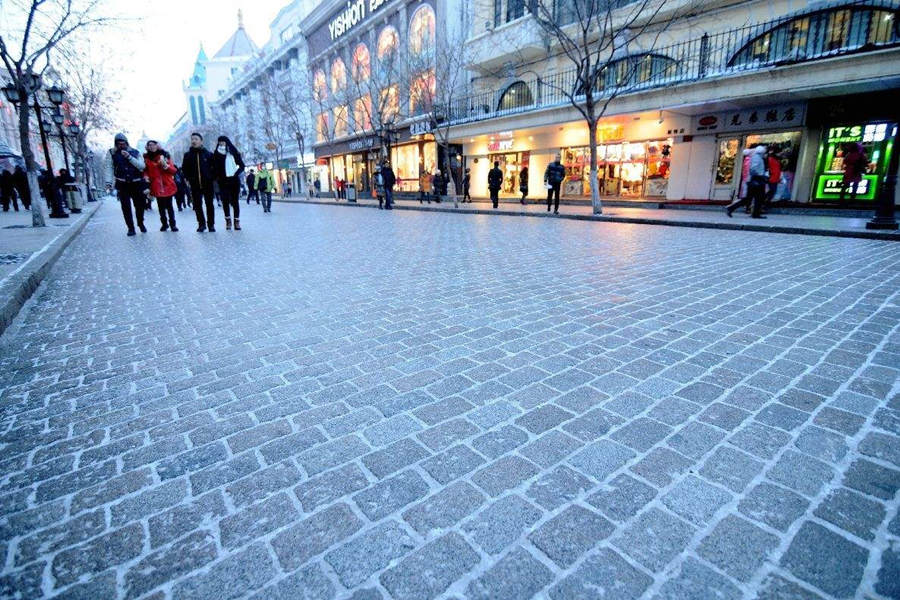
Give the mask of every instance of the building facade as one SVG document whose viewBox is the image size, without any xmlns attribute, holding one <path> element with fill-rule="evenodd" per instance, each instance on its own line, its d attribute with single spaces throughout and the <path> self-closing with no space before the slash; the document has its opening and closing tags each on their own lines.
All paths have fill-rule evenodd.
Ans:
<svg viewBox="0 0 900 600">
<path fill-rule="evenodd" d="M 729 201 L 742 193 L 748 175 L 742 150 L 762 144 L 774 151 L 781 172 L 771 190 L 775 200 L 810 205 L 867 206 L 872 204 L 885 173 L 898 120 L 897 100 L 900 89 L 900 3 L 894 0 L 801 2 L 789 0 L 715 0 L 684 16 L 687 0 L 671 0 L 650 18 L 646 29 L 608 63 L 597 92 L 611 98 L 597 129 L 598 187 L 602 198 L 695 202 Z M 589 198 L 590 169 L 587 123 L 562 92 L 575 81 L 574 66 L 543 31 L 529 11 L 536 4 L 522 0 L 495 0 L 476 4 L 463 48 L 471 70 L 468 92 L 448 106 L 452 141 L 460 145 L 466 166 L 472 170 L 472 195 L 486 195 L 487 171 L 496 160 L 506 176 L 501 195 L 516 196 L 524 167 L 534 196 L 543 193 L 543 171 L 558 153 L 567 170 L 562 194 L 573 200 Z M 841 200 L 842 157 L 849 144 L 862 143 L 870 162 L 855 200 Z M 573 17 L 566 3 L 543 2 L 563 26 Z M 635 3 L 620 0 L 613 19 L 633 9 Z"/>
</svg>

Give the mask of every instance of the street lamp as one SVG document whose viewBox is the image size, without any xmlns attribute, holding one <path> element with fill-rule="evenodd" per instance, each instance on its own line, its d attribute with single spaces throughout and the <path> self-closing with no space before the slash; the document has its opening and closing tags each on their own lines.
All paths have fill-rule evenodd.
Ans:
<svg viewBox="0 0 900 600">
<path fill-rule="evenodd" d="M 64 99 L 65 94 L 64 90 L 55 85 L 47 89 L 47 95 L 50 102 L 57 106 L 61 105 Z"/>
</svg>

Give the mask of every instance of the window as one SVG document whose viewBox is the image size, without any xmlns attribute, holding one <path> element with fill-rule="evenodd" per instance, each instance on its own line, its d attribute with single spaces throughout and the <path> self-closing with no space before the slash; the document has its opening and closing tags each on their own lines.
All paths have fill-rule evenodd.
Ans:
<svg viewBox="0 0 900 600">
<path fill-rule="evenodd" d="M 196 100 L 194 96 L 190 96 L 189 99 L 190 107 L 192 122 L 195 126 L 199 124 L 197 111 L 196 104 Z"/>
<path fill-rule="evenodd" d="M 509 110 L 529 106 L 534 103 L 533 97 L 530 89 L 526 83 L 519 81 L 510 85 L 502 94 L 498 106 L 498 110 Z"/>
<path fill-rule="evenodd" d="M 410 113 L 413 115 L 421 115 L 430 111 L 432 107 L 436 91 L 435 70 L 430 70 L 416 77 L 410 85 Z"/>
<path fill-rule="evenodd" d="M 370 95 L 366 95 L 365 97 L 357 99 L 354 103 L 354 110 L 353 114 L 354 122 L 354 130 L 358 133 L 371 130 L 372 126 L 371 116 L 372 114 L 372 104 Z"/>
<path fill-rule="evenodd" d="M 327 86 L 326 77 L 324 71 L 320 69 L 314 72 L 313 81 L 313 85 L 314 99 L 318 102 L 323 102 L 327 97 Z"/>
<path fill-rule="evenodd" d="M 525 0 L 507 0 L 506 22 L 509 22 L 524 16 Z"/>
<path fill-rule="evenodd" d="M 198 96 L 199 122 L 201 124 L 205 124 L 206 120 L 205 107 L 204 99 L 202 96 Z"/>
<path fill-rule="evenodd" d="M 897 18 L 898 10 L 879 9 L 865 6 L 850 6 L 827 9 L 789 19 L 750 39 L 734 54 L 728 63 L 729 67 L 752 67 L 786 61 L 796 61 L 858 50 L 868 45 L 884 45 L 900 43 Z"/>
<path fill-rule="evenodd" d="M 428 5 L 421 5 L 415 12 L 411 19 L 409 29 L 409 47 L 411 55 L 415 58 L 420 58 L 428 60 L 433 59 L 435 40 L 435 14 L 433 9 Z"/>
<path fill-rule="evenodd" d="M 598 79 L 595 83 L 595 91 L 602 93 L 604 89 L 612 89 L 627 88 L 648 83 L 657 83 L 675 75 L 677 70 L 677 61 L 664 55 L 654 54 L 639 54 L 617 60 L 605 66 L 598 75 Z"/>
<path fill-rule="evenodd" d="M 389 123 L 395 120 L 399 112 L 399 90 L 396 84 L 382 90 L 380 96 L 380 102 L 379 111 L 381 115 L 381 119 L 383 123 Z"/>
<path fill-rule="evenodd" d="M 331 139 L 330 125 L 329 120 L 329 113 L 322 113 L 317 116 L 316 123 L 316 142 L 321 143 Z"/>
<path fill-rule="evenodd" d="M 354 48 L 351 65 L 351 75 L 356 83 L 368 81 L 371 75 L 370 54 L 368 49 L 364 44 L 360 43 Z"/>
<path fill-rule="evenodd" d="M 387 26 L 380 31 L 378 38 L 376 51 L 378 75 L 382 81 L 390 80 L 396 70 L 397 50 L 399 46 L 399 36 L 397 30 L 391 26 Z"/>
<path fill-rule="evenodd" d="M 336 106 L 333 110 L 334 118 L 334 137 L 337 138 L 345 136 L 348 134 L 349 124 L 349 120 L 348 109 L 346 105 Z"/>
<path fill-rule="evenodd" d="M 337 94 L 341 91 L 346 88 L 347 80 L 345 64 L 342 59 L 339 57 L 334 59 L 331 69 L 331 89 L 333 94 Z"/>
</svg>

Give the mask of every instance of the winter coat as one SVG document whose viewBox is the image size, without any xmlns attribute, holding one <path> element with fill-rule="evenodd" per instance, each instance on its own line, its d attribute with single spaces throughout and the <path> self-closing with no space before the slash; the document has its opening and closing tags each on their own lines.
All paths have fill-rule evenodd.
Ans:
<svg viewBox="0 0 900 600">
<path fill-rule="evenodd" d="M 255 185 L 256 183 L 256 176 L 254 173 L 246 174 L 245 181 L 248 190 L 255 191 L 256 189 Z"/>
<path fill-rule="evenodd" d="M 172 161 L 170 155 L 166 152 L 161 152 L 157 151 L 156 153 L 149 153 L 144 154 L 145 166 L 144 175 L 149 179 L 150 195 L 157 198 L 163 198 L 175 196 L 178 191 L 178 187 L 175 181 L 175 175 L 177 172 L 177 167 Z M 164 157 L 166 161 L 166 166 L 164 169 L 161 163 Z"/>
<path fill-rule="evenodd" d="M 185 178 L 191 187 L 204 187 L 211 184 L 214 178 L 212 167 L 212 153 L 204 147 L 199 148 L 190 148 L 185 152 L 181 168 Z"/>
<path fill-rule="evenodd" d="M 222 182 L 229 177 L 238 177 L 244 171 L 245 165 L 240 154 L 235 147 L 229 145 L 225 154 L 218 152 L 213 152 L 212 165 L 214 178 L 218 181 Z M 226 173 L 226 166 L 228 154 L 233 159 L 237 170 L 230 174 Z"/>
<path fill-rule="evenodd" d="M 383 178 L 383 184 L 386 189 L 392 189 L 396 183 L 396 177 L 391 167 L 389 166 L 384 166 L 381 170 L 382 180 Z"/>
<path fill-rule="evenodd" d="M 257 190 L 264 192 L 275 192 L 275 182 L 273 174 L 264 168 L 257 173 Z"/>
<path fill-rule="evenodd" d="M 466 173 L 463 178 L 462 182 L 462 186 L 465 194 L 468 192 L 470 188 L 470 183 L 471 177 L 469 173 Z"/>
<path fill-rule="evenodd" d="M 843 183 L 846 184 L 861 181 L 863 173 L 866 171 L 868 160 L 862 144 L 856 143 L 852 149 L 844 156 L 843 165 L 844 170 L 843 179 Z"/>
<path fill-rule="evenodd" d="M 503 180 L 503 173 L 498 167 L 494 167 L 489 171 L 488 176 L 488 186 L 489 190 L 495 191 L 499 191 L 501 188 Z"/>
<path fill-rule="evenodd" d="M 419 178 L 419 182 L 420 190 L 426 193 L 430 190 L 431 186 L 431 176 L 427 172 L 422 174 Z"/>
<path fill-rule="evenodd" d="M 528 184 L 528 168 L 524 167 L 521 171 L 519 175 L 519 191 L 527 196 L 529 187 Z"/>
<path fill-rule="evenodd" d="M 110 158 L 111 174 L 117 185 L 128 182 L 141 181 L 143 177 L 144 163 L 138 150 L 128 147 L 126 150 L 128 157 L 123 156 L 120 150 L 113 148 L 109 150 Z"/>
<path fill-rule="evenodd" d="M 547 166 L 544 175 L 544 181 L 553 186 L 558 186 L 564 181 L 566 173 L 565 172 L 565 168 L 559 161 L 554 161 Z"/>
<path fill-rule="evenodd" d="M 432 178 L 432 184 L 433 194 L 437 195 L 442 196 L 447 194 L 447 181 L 442 174 L 435 174 Z"/>
<path fill-rule="evenodd" d="M 781 178 L 781 163 L 779 159 L 774 156 L 769 156 L 767 159 L 767 163 L 769 174 L 768 182 L 771 184 L 778 184 Z"/>
<path fill-rule="evenodd" d="M 4 198 L 10 197 L 13 195 L 15 187 L 13 174 L 8 171 L 4 170 L 0 176 L 0 190 Z"/>
<path fill-rule="evenodd" d="M 27 174 L 21 167 L 16 167 L 15 171 L 13 174 L 14 184 L 20 198 L 28 198 L 30 201 L 30 191 Z"/>
<path fill-rule="evenodd" d="M 762 185 L 767 181 L 766 172 L 766 165 L 765 156 L 766 148 L 763 146 L 759 146 L 750 154 L 749 174 L 750 176 L 749 185 Z"/>
</svg>

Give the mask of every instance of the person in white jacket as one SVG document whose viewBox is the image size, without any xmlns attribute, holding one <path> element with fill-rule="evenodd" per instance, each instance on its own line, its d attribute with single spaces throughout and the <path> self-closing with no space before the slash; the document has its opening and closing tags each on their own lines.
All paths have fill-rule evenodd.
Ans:
<svg viewBox="0 0 900 600">
<path fill-rule="evenodd" d="M 214 177 L 218 184 L 222 198 L 222 203 L 226 225 L 226 230 L 232 230 L 232 224 L 231 211 L 234 216 L 234 230 L 241 230 L 239 217 L 240 213 L 240 175 L 244 170 L 245 166 L 240 153 L 227 136 L 218 136 L 216 149 L 213 155 L 213 171 Z"/>
</svg>

